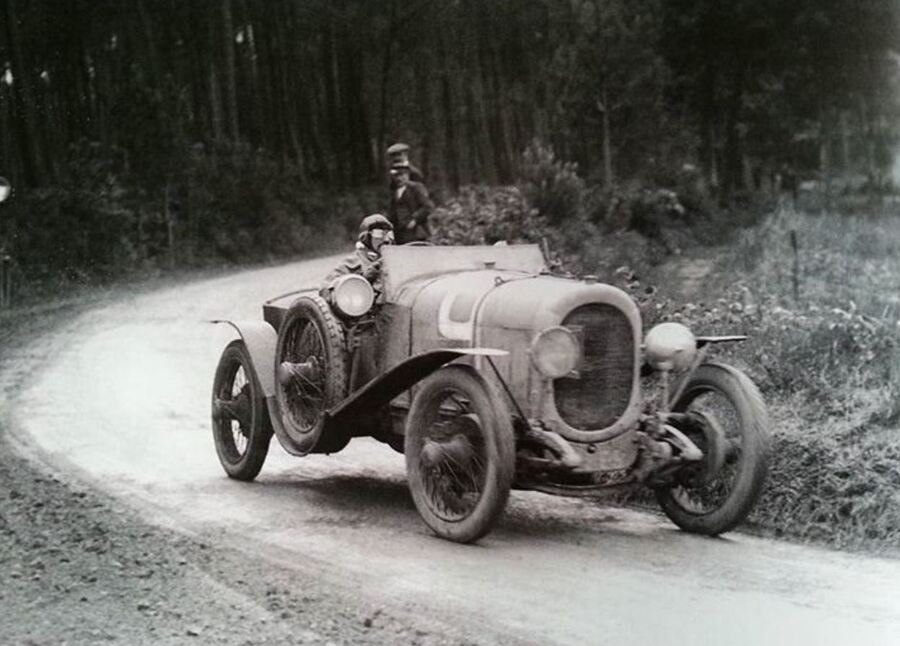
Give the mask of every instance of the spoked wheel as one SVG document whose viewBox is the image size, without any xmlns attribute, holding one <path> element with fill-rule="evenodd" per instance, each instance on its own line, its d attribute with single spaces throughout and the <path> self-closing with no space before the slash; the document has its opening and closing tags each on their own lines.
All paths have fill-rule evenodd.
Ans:
<svg viewBox="0 0 900 646">
<path fill-rule="evenodd" d="M 344 399 L 347 393 L 347 365 L 343 328 L 324 299 L 318 296 L 303 296 L 292 305 L 280 328 L 276 349 L 276 397 L 285 431 L 301 453 L 310 452 L 319 442 L 325 423 L 327 410 Z M 329 452 L 339 450 L 348 442 L 348 437 L 336 435 L 322 440 L 330 446 L 318 448 Z"/>
<path fill-rule="evenodd" d="M 685 433 L 703 450 L 707 458 L 700 466 L 688 467 L 677 475 L 674 486 L 656 489 L 656 497 L 666 515 L 677 525 L 687 531 L 708 535 L 715 535 L 728 531 L 743 521 L 760 495 L 767 472 L 769 441 L 768 433 L 769 425 L 767 412 L 760 394 L 754 383 L 742 372 L 725 364 L 708 363 L 700 366 L 673 407 L 673 411 L 692 413 L 691 418 L 698 423 Z"/>
<path fill-rule="evenodd" d="M 215 373 L 212 398 L 212 424 L 214 440 L 219 460 L 227 474 L 232 478 L 249 481 L 257 476 L 265 460 L 272 434 L 272 430 L 263 397 L 252 371 L 250 358 L 243 342 L 238 340 L 230 343 L 224 350 Z"/>
<path fill-rule="evenodd" d="M 405 452 L 409 485 L 415 505 L 426 524 L 440 537 L 459 542 L 472 542 L 485 535 L 491 528 L 505 507 L 514 474 L 514 441 L 511 417 L 501 397 L 473 370 L 465 366 L 447 366 L 423 380 L 413 402 L 406 424 Z"/>
</svg>

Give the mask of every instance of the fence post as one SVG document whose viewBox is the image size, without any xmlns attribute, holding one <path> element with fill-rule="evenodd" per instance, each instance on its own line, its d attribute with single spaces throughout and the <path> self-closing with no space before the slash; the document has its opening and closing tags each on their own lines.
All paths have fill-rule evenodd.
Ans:
<svg viewBox="0 0 900 646">
<path fill-rule="evenodd" d="M 3 271 L 5 279 L 4 284 L 5 300 L 7 308 L 12 306 L 13 286 L 13 273 L 12 269 L 13 261 L 12 257 L 5 253 L 2 259 Z"/>
<path fill-rule="evenodd" d="M 1 250 L 2 256 L 0 259 L 0 308 L 6 309 L 12 306 L 12 257 Z"/>
<path fill-rule="evenodd" d="M 794 303 L 799 302 L 800 282 L 800 272 L 799 249 L 798 235 L 795 229 L 791 229 L 789 233 L 790 241 L 793 253 L 792 281 L 793 293 Z"/>
</svg>

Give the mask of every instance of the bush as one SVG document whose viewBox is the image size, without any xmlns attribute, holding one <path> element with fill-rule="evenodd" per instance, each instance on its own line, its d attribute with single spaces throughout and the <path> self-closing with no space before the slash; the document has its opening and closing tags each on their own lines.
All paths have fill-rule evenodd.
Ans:
<svg viewBox="0 0 900 646">
<path fill-rule="evenodd" d="M 770 475 L 763 496 L 749 520 L 767 532 L 840 546 L 895 545 L 900 536 L 900 453 L 896 428 L 900 421 L 900 336 L 894 287 L 900 263 L 895 251 L 900 235 L 900 220 L 808 215 L 782 212 L 741 233 L 732 247 L 718 257 L 718 267 L 705 282 L 702 299 L 676 302 L 665 297 L 660 289 L 649 295 L 639 282 L 630 283 L 632 291 L 641 303 L 646 327 L 659 320 L 683 321 L 699 334 L 748 334 L 748 341 L 716 347 L 714 356 L 746 370 L 761 388 L 772 414 L 773 427 Z M 796 230 L 799 241 L 800 298 L 795 300 L 792 287 L 794 258 L 789 233 Z"/>
<path fill-rule="evenodd" d="M 581 206 L 586 184 L 577 174 L 577 163 L 560 161 L 551 148 L 534 140 L 524 152 L 520 166 L 520 186 L 522 194 L 531 206 L 553 226 L 578 216 L 581 212 Z"/>
<path fill-rule="evenodd" d="M 270 261 L 298 254 L 334 249 L 355 238 L 359 221 L 387 201 L 382 188 L 368 187 L 341 194 L 307 185 L 293 165 L 280 162 L 265 153 L 240 146 L 194 146 L 184 151 L 179 169 L 167 176 L 148 177 L 131 173 L 121 150 L 86 142 L 71 146 L 66 178 L 53 188 L 20 192 L 3 207 L 8 250 L 18 265 L 17 294 L 45 291 L 39 284 L 97 283 L 137 271 L 154 273 L 163 269 Z"/>
<path fill-rule="evenodd" d="M 116 275 L 121 267 L 135 262 L 137 255 L 134 238 L 138 213 L 135 207 L 134 195 L 122 181 L 121 153 L 116 148 L 99 150 L 99 146 L 83 143 L 70 147 L 70 174 L 57 186 L 23 193 L 2 208 L 10 210 L 3 216 L 9 220 L 6 231 L 9 236 L 7 250 L 15 260 L 22 275 L 29 280 L 44 280 L 55 277 L 82 282 L 95 278 L 107 279 Z"/>
<path fill-rule="evenodd" d="M 538 242 L 547 232 L 546 222 L 528 204 L 519 189 L 515 187 L 489 187 L 478 185 L 463 187 L 457 195 L 435 210 L 430 219 L 432 227 L 432 241 L 438 244 L 491 244 L 503 240 L 511 243 L 522 242 Z"/>
</svg>

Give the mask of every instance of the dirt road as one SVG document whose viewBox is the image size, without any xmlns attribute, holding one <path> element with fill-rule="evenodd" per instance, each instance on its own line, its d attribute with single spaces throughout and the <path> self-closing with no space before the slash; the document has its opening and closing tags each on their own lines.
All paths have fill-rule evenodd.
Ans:
<svg viewBox="0 0 900 646">
<path fill-rule="evenodd" d="M 900 644 L 900 562 L 796 546 L 733 533 L 722 539 L 706 539 L 681 533 L 660 516 L 516 491 L 501 525 L 477 546 L 458 546 L 432 537 L 416 515 L 406 489 L 402 456 L 375 442 L 358 439 L 338 455 L 290 458 L 275 445 L 257 483 L 243 484 L 227 480 L 217 463 L 209 429 L 209 391 L 218 354 L 230 337 L 225 329 L 204 322 L 212 318 L 257 319 L 261 300 L 322 276 L 335 260 L 328 258 L 184 285 L 131 298 L 86 312 L 40 342 L 42 356 L 51 358 L 30 374 L 27 353 L 3 372 L 23 381 L 6 402 L 16 443 L 29 458 L 51 466 L 62 482 L 101 491 L 176 542 L 180 535 L 238 556 L 240 573 L 221 567 L 210 575 L 209 595 L 254 595 L 241 589 L 256 567 L 293 591 L 297 607 L 286 617 L 269 607 L 273 625 L 302 641 L 360 642 L 362 633 L 336 628 L 325 636 L 316 631 L 315 603 L 304 610 L 302 590 L 327 591 L 332 616 L 343 602 L 350 622 L 361 616 L 366 629 L 391 626 L 369 643 L 702 644 Z M 188 567 L 198 557 L 188 550 Z"/>
</svg>

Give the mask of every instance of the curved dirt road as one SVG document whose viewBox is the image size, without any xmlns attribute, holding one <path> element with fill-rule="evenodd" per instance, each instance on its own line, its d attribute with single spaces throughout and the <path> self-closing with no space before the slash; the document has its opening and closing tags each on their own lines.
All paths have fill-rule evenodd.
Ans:
<svg viewBox="0 0 900 646">
<path fill-rule="evenodd" d="M 451 643 L 630 644 L 900 644 L 900 562 L 807 548 L 736 534 L 714 540 L 687 535 L 657 516 L 533 493 L 514 492 L 507 514 L 493 533 L 476 546 L 459 546 L 433 538 L 417 517 L 405 487 L 403 456 L 372 440 L 355 440 L 338 455 L 290 458 L 274 443 L 258 482 L 246 485 L 226 479 L 216 460 L 209 429 L 209 391 L 218 354 L 230 337 L 222 327 L 204 323 L 211 318 L 257 319 L 263 299 L 318 279 L 336 260 L 328 258 L 198 282 L 137 297 L 85 313 L 42 342 L 53 346 L 55 358 L 31 378 L 15 404 L 15 431 L 32 457 L 51 462 L 67 478 L 87 482 L 138 509 L 149 521 L 246 552 L 249 559 L 263 559 L 295 573 L 298 589 L 310 575 L 343 591 L 350 605 L 369 604 L 433 620 Z"/>
</svg>

